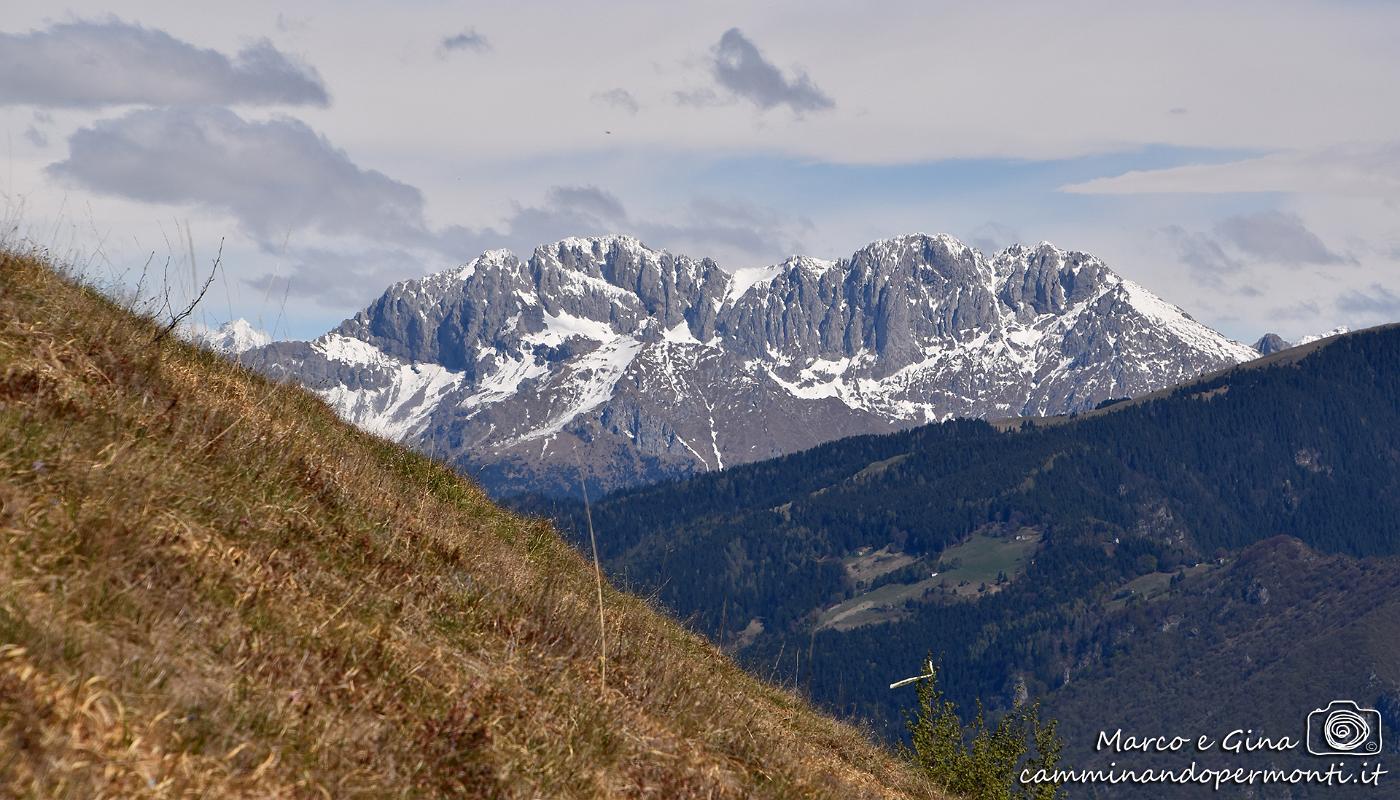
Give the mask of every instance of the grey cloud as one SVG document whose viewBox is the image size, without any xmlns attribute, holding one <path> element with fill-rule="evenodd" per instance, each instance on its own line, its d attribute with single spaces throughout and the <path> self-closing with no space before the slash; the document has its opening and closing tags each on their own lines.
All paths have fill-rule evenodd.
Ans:
<svg viewBox="0 0 1400 800">
<path fill-rule="evenodd" d="M 330 101 L 327 91 L 317 71 L 286 56 L 265 39 L 244 49 L 232 58 L 215 50 L 198 48 L 166 33 L 113 19 L 105 22 L 71 22 L 21 34 L 0 34 L 0 105 L 26 104 L 47 107 L 97 108 L 118 105 L 259 105 L 274 104 L 326 106 Z"/>
<path fill-rule="evenodd" d="M 802 249 L 794 234 L 813 228 L 810 220 L 789 218 L 773 210 L 748 205 L 742 201 L 695 197 L 684 210 L 681 223 L 631 219 L 623 203 L 613 194 L 594 186 L 553 186 L 538 205 L 518 205 L 500 227 L 470 228 L 456 225 L 433 234 L 425 246 L 319 247 L 282 248 L 266 242 L 262 250 L 282 260 L 282 267 L 244 282 L 271 296 L 287 295 L 308 299 L 328 308 L 359 307 L 396 281 L 432 270 L 432 261 L 462 263 L 489 249 L 504 247 L 524 256 L 537 246 L 573 235 L 634 234 L 649 244 L 699 256 L 714 256 L 718 250 L 773 260 Z"/>
<path fill-rule="evenodd" d="M 765 59 L 757 47 L 737 28 L 731 28 L 722 35 L 714 50 L 713 75 L 718 84 L 735 95 L 747 99 L 764 111 L 784 104 L 797 113 L 825 110 L 834 107 L 834 101 L 813 83 L 805 73 L 797 72 L 790 80 L 774 64 Z"/>
<path fill-rule="evenodd" d="M 1221 221 L 1215 228 L 1216 234 L 1242 251 L 1260 260 L 1291 265 L 1352 263 L 1351 258 L 1333 252 L 1311 231 L 1296 214 L 1270 210 L 1252 214 L 1234 216 Z"/>
<path fill-rule="evenodd" d="M 1372 283 L 1365 291 L 1355 290 L 1347 292 L 1337 298 L 1336 305 L 1339 310 L 1357 314 L 1372 315 L 1389 320 L 1400 320 L 1400 296 L 1377 283 Z"/>
<path fill-rule="evenodd" d="M 547 199 L 552 207 L 572 209 L 584 213 L 593 215 L 602 220 L 621 221 L 626 219 L 626 212 L 621 202 L 615 195 L 593 186 L 575 186 L 569 187 L 558 186 L 550 188 Z"/>
<path fill-rule="evenodd" d="M 733 97 L 722 97 L 710 88 L 697 88 L 699 89 L 681 90 L 674 92 L 674 98 L 678 104 L 692 106 L 699 108 L 713 107 L 733 104 L 735 101 Z"/>
<path fill-rule="evenodd" d="M 33 124 L 27 127 L 23 134 L 26 139 L 36 147 L 43 148 L 49 144 L 50 138 L 45 128 L 53 123 L 53 118 L 51 114 L 45 111 L 35 109 L 32 114 Z"/>
<path fill-rule="evenodd" d="M 693 198 L 681 212 L 678 221 L 633 218 L 618 197 L 595 186 L 557 186 L 550 189 L 542 203 L 530 206 L 518 205 L 500 229 L 453 227 L 441 233 L 441 250 L 463 259 L 490 248 L 507 247 L 519 253 L 529 253 L 535 246 L 568 236 L 625 233 L 637 236 L 650 244 L 703 256 L 716 256 L 715 250 L 725 250 L 751 258 L 777 258 L 800 249 L 799 235 L 813 226 L 809 220 L 790 218 L 776 211 L 750 205 L 738 199 Z"/>
<path fill-rule="evenodd" d="M 775 210 L 756 206 L 738 198 L 721 199 L 707 196 L 692 198 L 689 204 L 690 216 L 710 222 L 731 225 L 747 225 L 756 223 L 774 225 L 780 221 L 781 215 Z"/>
<path fill-rule="evenodd" d="M 634 96 L 627 90 L 620 88 L 614 88 L 609 90 L 595 93 L 592 97 L 594 101 L 606 104 L 633 114 L 637 113 L 640 109 L 640 105 Z"/>
<path fill-rule="evenodd" d="M 572 235 L 632 233 L 663 246 L 694 244 L 703 255 L 715 246 L 768 256 L 781 247 L 793 222 L 775 212 L 732 201 L 694 200 L 680 224 L 632 218 L 618 197 L 596 186 L 554 186 L 537 205 L 517 205 L 501 227 L 431 229 L 425 221 L 422 195 L 416 188 L 355 164 L 344 152 L 298 120 L 283 117 L 251 122 L 224 108 L 178 108 L 136 110 L 77 131 L 69 140 L 69 159 L 49 166 L 49 174 L 99 192 L 151 203 L 192 204 L 231 214 L 267 253 L 285 255 L 285 280 L 272 273 L 251 280 L 254 287 L 273 292 L 283 290 L 331 306 L 358 303 L 394 280 L 423 271 L 426 259 L 464 261 L 489 248 L 507 247 L 525 254 L 537 245 Z M 294 234 L 310 230 L 333 238 L 328 246 L 282 248 Z"/>
<path fill-rule="evenodd" d="M 554 187 L 547 193 L 545 202 L 539 206 L 517 206 L 508 221 L 508 237 L 515 249 L 526 253 L 536 245 L 572 235 L 599 235 L 624 231 L 627 226 L 627 213 L 621 202 L 612 194 L 592 186 Z"/>
<path fill-rule="evenodd" d="M 637 225 L 638 234 L 645 238 L 675 248 L 683 246 L 699 256 L 714 256 L 713 248 L 725 248 L 748 257 L 776 259 L 802 250 L 801 235 L 813 228 L 811 221 L 804 218 L 792 218 L 772 209 L 756 206 L 737 198 L 720 199 L 709 197 L 696 197 L 691 200 L 680 223 L 644 222 Z"/>
<path fill-rule="evenodd" d="M 416 188 L 391 179 L 378 171 L 361 169 L 323 137 L 298 120 L 281 117 L 262 122 L 245 120 L 227 108 L 177 108 L 137 110 L 118 118 L 100 121 L 71 135 L 69 159 L 49 166 L 49 173 L 98 192 L 154 203 L 191 203 L 232 214 L 259 241 L 275 241 L 302 229 L 330 234 L 358 234 L 401 243 L 428 241 L 421 193 Z"/>
<path fill-rule="evenodd" d="M 776 258 L 800 248 L 786 247 L 785 240 L 772 231 L 758 227 L 692 220 L 684 224 L 654 223 L 645 226 L 642 236 L 649 241 L 660 242 L 675 249 L 679 243 L 694 246 L 726 247 L 768 258 Z M 701 251 L 693 251 L 700 255 L 714 255 Z"/>
<path fill-rule="evenodd" d="M 1179 259 L 1191 268 L 1193 272 L 1206 281 L 1218 283 L 1218 277 L 1222 274 L 1238 272 L 1243 268 L 1242 262 L 1228 254 L 1217 240 L 1206 234 L 1189 231 L 1177 225 L 1170 225 L 1161 230 L 1176 252 Z"/>
<path fill-rule="evenodd" d="M 741 201 L 695 198 L 685 208 L 680 222 L 633 219 L 617 196 L 597 186 L 553 186 L 538 205 L 518 205 L 500 227 L 473 228 L 456 225 L 428 235 L 420 246 L 381 246 L 368 248 L 294 247 L 283 252 L 274 244 L 264 243 L 264 251 L 285 257 L 285 268 L 250 279 L 247 283 L 274 296 L 284 292 L 334 308 L 361 304 L 394 281 L 425 272 L 424 253 L 435 253 L 453 262 L 465 261 L 486 250 L 503 247 L 524 255 L 536 246 L 573 235 L 633 234 L 653 245 L 701 255 L 714 255 L 717 248 L 755 258 L 776 258 L 801 249 L 795 235 L 812 227 L 810 220 L 789 218 L 776 211 L 749 205 Z"/>
<path fill-rule="evenodd" d="M 444 38 L 440 43 L 440 52 L 445 53 L 457 51 L 469 51 L 482 52 L 492 49 L 489 41 L 474 29 L 469 29 L 458 34 Z"/>
<path fill-rule="evenodd" d="M 1308 301 L 1300 301 L 1292 305 L 1270 309 L 1269 316 L 1274 318 L 1286 320 L 1299 320 L 1317 318 L 1321 310 L 1316 302 Z"/>
<path fill-rule="evenodd" d="M 244 280 L 245 284 L 259 290 L 269 297 L 280 298 L 284 293 L 289 296 L 310 298 L 320 305 L 330 308 L 360 307 L 378 295 L 392 283 L 424 272 L 424 260 L 421 255 L 404 249 L 391 247 L 355 248 L 296 247 L 274 253 L 283 262 L 279 269 Z"/>
<path fill-rule="evenodd" d="M 1023 240 L 1018 232 L 1009 226 L 993 221 L 988 221 L 977 227 L 972 233 L 968 241 L 973 246 L 985 253 L 989 254 L 998 252 L 1011 244 Z"/>
<path fill-rule="evenodd" d="M 311 27 L 311 17 L 296 17 L 288 16 L 282 12 L 279 12 L 276 17 L 276 26 L 279 32 L 298 34 L 309 31 Z"/>
<path fill-rule="evenodd" d="M 516 204 L 513 211 L 501 228 L 490 226 L 476 229 L 463 226 L 450 226 L 438 235 L 438 249 L 459 259 L 468 259 L 485 250 L 504 247 L 519 253 L 528 253 L 537 245 L 573 235 L 596 235 L 628 231 L 627 211 L 617 196 L 593 186 L 555 186 L 548 190 L 543 202 L 537 205 Z"/>
<path fill-rule="evenodd" d="M 1330 249 L 1311 231 L 1296 214 L 1271 210 L 1228 217 L 1218 222 L 1210 232 L 1191 231 L 1174 224 L 1160 230 L 1175 251 L 1179 260 L 1188 266 L 1197 277 L 1208 284 L 1220 287 L 1222 275 L 1241 273 L 1252 264 L 1267 264 L 1293 267 L 1347 263 L 1356 263 L 1354 257 L 1338 254 Z"/>
</svg>

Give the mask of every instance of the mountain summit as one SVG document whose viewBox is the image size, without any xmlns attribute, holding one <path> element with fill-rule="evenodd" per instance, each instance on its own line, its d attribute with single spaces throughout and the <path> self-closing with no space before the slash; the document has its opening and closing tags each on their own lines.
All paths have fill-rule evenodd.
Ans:
<svg viewBox="0 0 1400 800">
<path fill-rule="evenodd" d="M 312 388 L 355 424 L 436 454 L 474 475 L 493 493 L 576 493 L 580 471 L 597 491 L 777 456 L 849 435 L 888 431 L 947 418 L 1060 414 L 1089 408 L 1106 399 L 1149 392 L 1258 355 L 1120 276 L 1091 255 L 1050 245 L 1012 246 L 991 258 L 947 235 L 914 234 L 874 242 L 841 261 L 796 256 L 767 269 L 726 272 L 713 261 L 657 251 L 628 236 L 571 238 L 536 248 L 525 261 L 505 250 L 489 251 L 462 267 L 394 285 L 366 309 L 312 342 L 280 342 L 245 352 L 242 360 L 269 375 L 294 379 Z"/>
<path fill-rule="evenodd" d="M 202 329 L 194 331 L 189 337 L 191 341 L 225 356 L 236 356 L 248 350 L 265 346 L 272 342 L 272 337 L 266 332 L 254 326 L 245 319 L 240 318 L 223 323 L 218 329 Z"/>
</svg>

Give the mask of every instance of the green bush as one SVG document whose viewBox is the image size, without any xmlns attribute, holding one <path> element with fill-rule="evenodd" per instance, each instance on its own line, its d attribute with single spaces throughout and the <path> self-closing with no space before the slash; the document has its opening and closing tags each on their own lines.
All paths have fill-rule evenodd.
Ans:
<svg viewBox="0 0 1400 800">
<path fill-rule="evenodd" d="M 904 755 L 942 787 L 951 793 L 974 800 L 1053 800 L 1064 797 L 1057 784 L 1021 784 L 1020 771 L 1053 770 L 1059 762 L 1063 744 L 1056 731 L 1057 721 L 1041 722 L 1039 703 L 1024 703 L 1004 713 L 993 728 L 989 725 L 983 705 L 978 701 L 976 715 L 970 725 L 964 725 L 953 702 L 946 698 L 938 684 L 938 669 L 929 661 L 930 674 L 917 683 L 918 709 L 906 717 L 906 726 L 912 738 L 912 747 L 903 747 Z"/>
</svg>

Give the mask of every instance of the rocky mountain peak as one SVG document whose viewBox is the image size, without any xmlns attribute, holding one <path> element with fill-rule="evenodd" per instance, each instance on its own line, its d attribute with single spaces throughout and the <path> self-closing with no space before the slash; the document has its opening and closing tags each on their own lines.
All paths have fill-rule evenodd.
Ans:
<svg viewBox="0 0 1400 800">
<path fill-rule="evenodd" d="M 727 272 L 714 262 L 654 249 L 629 236 L 576 237 L 538 246 L 526 261 L 507 251 L 489 251 L 462 267 L 396 285 L 325 338 L 253 350 L 244 360 L 271 374 L 299 377 L 354 422 L 420 445 L 457 462 L 497 491 L 573 491 L 579 460 L 598 490 L 792 452 L 841 436 L 884 431 L 947 418 L 1056 414 L 1088 408 L 1105 399 L 1150 391 L 1256 355 L 1118 275 L 1092 255 L 1043 244 L 1010 247 L 991 258 L 949 236 L 918 233 L 873 242 L 840 261 L 796 255 L 772 266 Z"/>
<path fill-rule="evenodd" d="M 1061 250 L 1046 241 L 1032 248 L 1014 245 L 993 258 L 999 298 L 1024 322 L 1041 315 L 1061 313 L 1121 283 L 1122 279 L 1095 257 L 1082 252 Z"/>
<path fill-rule="evenodd" d="M 1251 346 L 1262 355 L 1267 355 L 1287 349 L 1293 345 L 1275 333 L 1267 333 L 1258 340 Z"/>
</svg>

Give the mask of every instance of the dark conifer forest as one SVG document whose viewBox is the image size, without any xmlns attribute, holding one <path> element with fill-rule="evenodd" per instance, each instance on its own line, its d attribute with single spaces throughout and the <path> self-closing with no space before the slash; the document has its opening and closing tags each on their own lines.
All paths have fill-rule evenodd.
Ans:
<svg viewBox="0 0 1400 800">
<path fill-rule="evenodd" d="M 1032 694 L 1053 697 L 1068 682 L 1108 679 L 1137 641 L 1122 621 L 1212 594 L 1236 580 L 1241 553 L 1278 536 L 1299 540 L 1303 552 L 1388 565 L 1400 549 L 1400 328 L 1391 326 L 1342 337 L 1310 352 L 1288 352 L 1139 401 L 1116 403 L 1076 418 L 1029 421 L 1007 427 L 960 419 L 889 435 L 848 439 L 783 458 L 607 496 L 591 507 L 602 558 L 615 581 L 659 601 L 760 672 L 796 684 L 822 705 L 870 720 L 895 736 L 907 699 L 888 690 L 888 683 L 914 671 L 929 652 L 942 659 L 944 685 L 957 701 L 1008 705 L 1019 684 Z M 1024 567 L 993 582 L 918 594 L 863 625 L 823 624 L 825 612 L 869 590 L 932 576 L 950 549 L 975 537 L 1004 542 L 1022 534 L 1041 536 L 1039 546 Z M 856 555 L 883 548 L 913 563 L 877 582 L 854 580 L 847 566 Z M 578 537 L 583 508 L 525 498 L 516 504 L 555 517 Z"/>
</svg>

